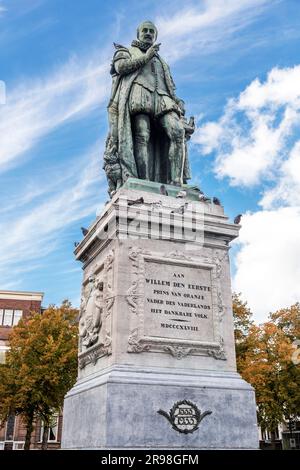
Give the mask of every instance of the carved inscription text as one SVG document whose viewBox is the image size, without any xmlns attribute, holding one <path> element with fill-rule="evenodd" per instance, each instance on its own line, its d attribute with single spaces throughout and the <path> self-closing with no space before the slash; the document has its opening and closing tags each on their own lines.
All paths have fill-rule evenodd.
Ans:
<svg viewBox="0 0 300 470">
<path fill-rule="evenodd" d="M 144 290 L 145 294 L 144 305 L 144 319 L 145 335 L 152 336 L 175 338 L 184 340 L 203 341 L 214 341 L 213 322 L 213 314 L 211 284 L 211 269 L 204 267 L 188 266 L 178 263 L 178 264 L 148 261 L 145 260 L 145 283 Z"/>
</svg>

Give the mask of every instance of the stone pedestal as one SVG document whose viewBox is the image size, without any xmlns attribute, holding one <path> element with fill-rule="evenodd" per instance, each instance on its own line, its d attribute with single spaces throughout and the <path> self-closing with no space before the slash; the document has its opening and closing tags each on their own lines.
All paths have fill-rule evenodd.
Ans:
<svg viewBox="0 0 300 470">
<path fill-rule="evenodd" d="M 236 373 L 228 250 L 230 241 L 238 236 L 239 226 L 229 223 L 221 206 L 213 204 L 208 200 L 199 200 L 199 192 L 188 188 L 179 193 L 180 189 L 130 178 L 106 206 L 76 250 L 76 258 L 82 262 L 84 271 L 80 325 L 79 370 L 78 381 L 65 398 L 62 447 L 68 449 L 125 449 L 129 448 L 208 449 L 254 449 L 258 447 L 258 439 L 254 390 Z"/>
</svg>

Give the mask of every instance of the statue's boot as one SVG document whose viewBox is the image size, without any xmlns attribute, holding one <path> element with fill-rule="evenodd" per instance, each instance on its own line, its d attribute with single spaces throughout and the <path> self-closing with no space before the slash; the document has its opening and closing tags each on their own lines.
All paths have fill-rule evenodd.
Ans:
<svg viewBox="0 0 300 470">
<path fill-rule="evenodd" d="M 146 180 L 150 180 L 149 156 L 148 149 L 148 145 L 142 145 L 138 144 L 137 146 L 136 144 L 136 150 L 135 155 L 138 172 L 139 178 Z"/>
</svg>

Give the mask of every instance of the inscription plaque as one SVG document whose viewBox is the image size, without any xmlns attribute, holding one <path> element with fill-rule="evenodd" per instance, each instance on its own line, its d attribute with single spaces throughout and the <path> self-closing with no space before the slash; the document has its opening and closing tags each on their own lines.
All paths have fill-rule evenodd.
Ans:
<svg viewBox="0 0 300 470">
<path fill-rule="evenodd" d="M 219 360 L 226 360 L 222 336 L 220 328 L 222 320 L 222 298 L 220 288 L 220 262 L 210 263 L 205 259 L 193 259 L 186 257 L 184 253 L 176 252 L 160 256 L 131 247 L 129 257 L 132 263 L 132 283 L 127 292 L 126 299 L 132 314 L 130 324 L 130 331 L 128 341 L 128 352 L 138 353 L 145 352 L 161 352 L 168 353 L 177 359 L 181 359 L 189 355 L 204 355 L 213 357 Z"/>
<path fill-rule="evenodd" d="M 199 341 L 214 341 L 214 336 L 211 267 L 188 265 L 178 262 L 169 262 L 149 260 L 145 260 L 144 297 L 144 333 L 149 337 L 164 337 L 172 339 Z"/>
</svg>

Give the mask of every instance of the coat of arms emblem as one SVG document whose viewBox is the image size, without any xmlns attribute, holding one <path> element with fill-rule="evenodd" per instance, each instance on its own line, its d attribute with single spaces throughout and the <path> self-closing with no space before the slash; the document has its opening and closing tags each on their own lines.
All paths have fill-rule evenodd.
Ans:
<svg viewBox="0 0 300 470">
<path fill-rule="evenodd" d="M 202 419 L 206 416 L 210 415 L 213 411 L 206 411 L 201 414 L 201 412 L 195 404 L 187 400 L 183 400 L 175 403 L 168 415 L 168 413 L 160 409 L 158 413 L 165 417 L 171 424 L 173 429 L 179 432 L 184 434 L 191 433 L 197 430 Z"/>
</svg>

